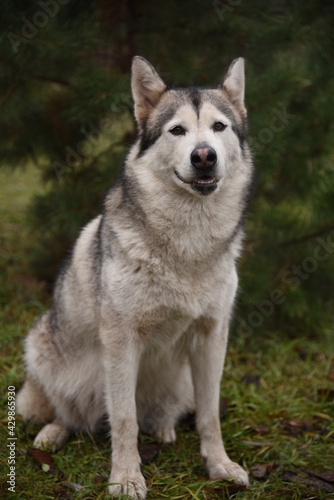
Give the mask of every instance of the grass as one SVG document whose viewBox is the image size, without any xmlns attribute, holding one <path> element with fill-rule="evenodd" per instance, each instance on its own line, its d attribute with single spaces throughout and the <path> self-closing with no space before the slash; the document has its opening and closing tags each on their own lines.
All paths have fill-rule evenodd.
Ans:
<svg viewBox="0 0 334 500">
<path fill-rule="evenodd" d="M 333 382 L 334 378 L 333 345 L 330 333 L 311 339 L 304 338 L 303 333 L 296 339 L 290 339 L 281 332 L 267 332 L 265 327 L 247 340 L 235 339 L 230 342 L 221 393 L 228 408 L 221 424 L 226 448 L 232 459 L 244 465 L 251 474 L 251 486 L 243 492 L 221 481 L 208 481 L 199 453 L 199 441 L 191 418 L 179 426 L 177 444 L 163 447 L 157 458 L 142 467 L 150 491 L 147 499 L 196 499 L 211 500 L 220 498 L 251 499 L 328 499 L 334 497 L 309 471 L 324 472 L 334 469 Z M 50 299 L 43 284 L 31 277 L 27 264 L 27 257 L 33 242 L 25 227 L 24 220 L 30 198 L 38 186 L 38 173 L 32 169 L 26 172 L 19 171 L 12 175 L 0 172 L 0 234 L 1 248 L 0 263 L 1 281 L 0 300 L 1 304 L 0 365 L 1 410 L 0 417 L 0 457 L 2 465 L 0 475 L 0 498 L 16 498 L 51 499 L 55 498 L 96 499 L 108 498 L 106 487 L 110 465 L 110 439 L 104 435 L 90 436 L 81 434 L 73 436 L 63 449 L 53 456 L 55 468 L 42 467 L 26 453 L 39 429 L 21 422 L 16 416 L 16 493 L 8 492 L 7 477 L 8 469 L 7 386 L 13 385 L 18 389 L 23 380 L 22 341 L 35 318 L 47 307 Z M 263 479 L 255 478 L 255 464 L 262 465 L 265 472 Z M 154 440 L 140 435 L 140 442 L 154 446 Z M 76 484 L 86 487 L 77 492 L 72 491 Z M 294 481 L 287 475 L 287 471 L 294 472 Z"/>
</svg>

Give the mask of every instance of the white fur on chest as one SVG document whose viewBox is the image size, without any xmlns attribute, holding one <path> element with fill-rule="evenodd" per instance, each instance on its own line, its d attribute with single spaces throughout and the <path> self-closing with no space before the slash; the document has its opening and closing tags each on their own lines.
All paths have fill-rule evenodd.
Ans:
<svg viewBox="0 0 334 500">
<path fill-rule="evenodd" d="M 191 267 L 190 263 L 175 262 L 173 258 L 169 259 L 164 256 L 160 259 L 156 256 L 148 262 L 142 259 L 124 259 L 124 254 L 122 259 L 112 258 L 104 266 L 102 274 L 104 282 L 103 289 L 106 303 L 110 302 L 110 310 L 124 316 L 127 322 L 146 338 L 155 339 L 161 338 L 163 344 L 169 339 L 176 338 L 187 329 L 191 322 L 205 315 L 217 315 L 230 291 L 234 293 L 237 283 L 237 279 L 233 258 L 230 254 L 215 261 L 193 261 Z"/>
</svg>

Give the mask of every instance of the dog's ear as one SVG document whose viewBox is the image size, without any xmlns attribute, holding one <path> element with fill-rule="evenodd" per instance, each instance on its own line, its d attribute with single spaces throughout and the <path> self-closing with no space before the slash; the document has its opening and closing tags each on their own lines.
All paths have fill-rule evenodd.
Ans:
<svg viewBox="0 0 334 500">
<path fill-rule="evenodd" d="M 232 103 L 238 107 L 240 111 L 246 111 L 244 105 L 245 81 L 244 63 L 244 59 L 241 57 L 236 59 L 232 62 L 222 83 L 220 86 L 221 89 L 225 90 Z"/>
<path fill-rule="evenodd" d="M 152 110 L 157 104 L 165 90 L 166 86 L 151 64 L 145 59 L 139 56 L 134 56 L 132 64 L 132 72 L 131 83 L 132 93 L 135 105 L 135 117 L 140 127 L 144 124 Z"/>
</svg>

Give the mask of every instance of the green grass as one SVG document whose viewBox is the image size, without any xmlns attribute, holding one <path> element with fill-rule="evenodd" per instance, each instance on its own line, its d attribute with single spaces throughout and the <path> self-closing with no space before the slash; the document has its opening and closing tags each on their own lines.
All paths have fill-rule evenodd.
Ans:
<svg viewBox="0 0 334 500">
<path fill-rule="evenodd" d="M 190 420 L 179 426 L 177 444 L 163 447 L 157 459 L 142 468 L 150 491 L 147 499 L 204 499 L 211 500 L 221 498 L 252 499 L 332 499 L 334 494 L 300 482 L 286 482 L 282 476 L 286 471 L 291 471 L 303 478 L 310 478 L 309 469 L 321 472 L 334 469 L 333 388 L 334 369 L 332 340 L 330 334 L 311 339 L 304 338 L 302 331 L 297 339 L 291 340 L 281 332 L 267 332 L 265 326 L 248 340 L 234 339 L 229 346 L 221 394 L 227 401 L 227 411 L 222 423 L 226 448 L 232 459 L 244 465 L 250 472 L 254 464 L 275 464 L 271 472 L 262 480 L 251 477 L 251 485 L 247 491 L 237 491 L 220 481 L 208 481 L 199 453 L 199 439 Z M 53 456 L 56 469 L 64 474 L 57 476 L 43 470 L 27 453 L 27 447 L 31 446 L 38 429 L 16 419 L 16 494 L 7 491 L 8 456 L 7 403 L 7 387 L 12 384 L 18 389 L 23 380 L 22 341 L 35 318 L 46 308 L 50 300 L 44 284 L 37 281 L 29 273 L 27 258 L 34 243 L 25 228 L 24 220 L 29 200 L 38 187 L 38 172 L 32 169 L 26 172 L 19 171 L 12 175 L 0 172 L 0 231 L 1 245 L 0 266 L 1 278 L 0 301 L 1 305 L 0 366 L 1 402 L 0 425 L 0 498 L 16 498 L 51 499 L 55 498 L 96 499 L 108 498 L 106 487 L 110 466 L 110 439 L 106 436 L 77 435 L 72 437 L 65 447 Z M 68 483 L 78 484 L 86 488 L 76 493 L 68 487 Z M 150 438 L 140 436 L 140 442 L 153 443 Z"/>
</svg>

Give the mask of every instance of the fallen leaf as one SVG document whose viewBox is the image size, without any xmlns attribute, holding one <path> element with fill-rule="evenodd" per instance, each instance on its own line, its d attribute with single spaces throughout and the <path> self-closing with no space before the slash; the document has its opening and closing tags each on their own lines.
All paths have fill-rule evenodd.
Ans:
<svg viewBox="0 0 334 500">
<path fill-rule="evenodd" d="M 54 465 L 54 461 L 50 453 L 44 450 L 33 448 L 28 447 L 27 451 L 27 455 L 31 457 L 39 464 L 43 471 L 49 474 L 56 475 L 60 479 L 64 479 L 65 475 L 62 471 L 55 468 Z"/>
<path fill-rule="evenodd" d="M 274 443 L 267 441 L 252 441 L 244 440 L 246 441 L 242 441 L 242 443 L 249 446 L 262 447 L 270 446 Z"/>
<path fill-rule="evenodd" d="M 162 443 L 140 443 L 138 446 L 139 453 L 143 464 L 148 465 L 150 464 L 157 458 L 160 451 L 162 447 Z"/>
<path fill-rule="evenodd" d="M 255 427 L 255 431 L 259 434 L 266 434 L 270 432 L 270 429 L 268 427 L 261 425 L 259 425 Z"/>
<path fill-rule="evenodd" d="M 309 486 L 315 489 L 320 489 L 330 493 L 334 493 L 334 485 L 322 480 L 315 477 L 309 477 L 311 476 L 304 477 L 297 474 L 291 471 L 285 471 L 281 476 L 281 480 L 289 482 L 295 482 Z"/>
<path fill-rule="evenodd" d="M 280 424 L 283 429 L 287 432 L 294 435 L 298 435 L 304 432 L 313 432 L 320 433 L 326 432 L 323 422 L 322 418 L 315 417 L 315 418 L 303 421 L 291 420 L 282 420 Z"/>
<path fill-rule="evenodd" d="M 283 419 L 287 416 L 286 415 L 279 413 L 269 413 L 268 416 L 273 419 Z"/>
<path fill-rule="evenodd" d="M 289 433 L 295 435 L 300 434 L 304 429 L 303 424 L 301 421 L 289 420 L 282 420 L 281 423 L 282 428 Z"/>
<path fill-rule="evenodd" d="M 265 464 L 256 464 L 251 467 L 251 471 L 252 475 L 256 478 L 264 478 L 267 474 L 268 470 L 267 469 L 267 465 Z"/>
<path fill-rule="evenodd" d="M 50 465 L 43 463 L 42 465 L 41 463 L 42 470 L 45 472 L 49 472 L 50 470 Z"/>
<path fill-rule="evenodd" d="M 271 471 L 277 468 L 277 464 L 276 464 L 272 462 L 271 463 L 265 464 L 254 464 L 251 469 L 251 472 L 254 477 L 258 479 L 263 479 L 267 478 Z"/>
<path fill-rule="evenodd" d="M 93 480 L 94 484 L 98 485 L 101 484 L 109 482 L 107 480 L 107 479 L 100 476 L 95 476 Z"/>
<path fill-rule="evenodd" d="M 321 479 L 328 482 L 334 482 L 334 471 L 328 471 L 320 472 L 316 472 L 312 470 L 308 470 L 308 473 Z"/>
<path fill-rule="evenodd" d="M 34 460 L 40 464 L 45 464 L 51 467 L 55 466 L 54 465 L 54 461 L 50 453 L 44 450 L 41 450 L 36 448 L 32 448 L 28 447 L 27 452 L 28 456 L 31 456 Z"/>
<path fill-rule="evenodd" d="M 55 498 L 59 498 L 63 500 L 70 500 L 70 498 L 65 490 L 59 486 L 55 488 L 54 491 Z"/>
</svg>

